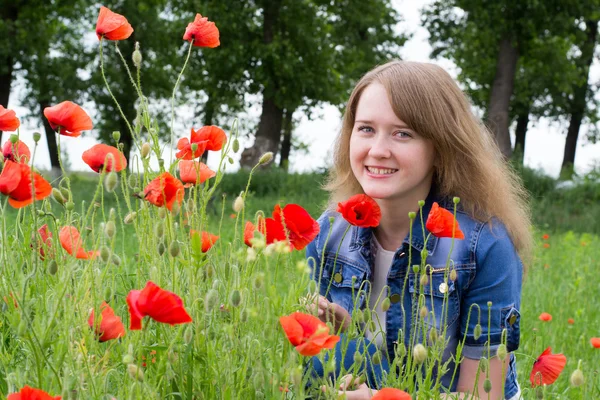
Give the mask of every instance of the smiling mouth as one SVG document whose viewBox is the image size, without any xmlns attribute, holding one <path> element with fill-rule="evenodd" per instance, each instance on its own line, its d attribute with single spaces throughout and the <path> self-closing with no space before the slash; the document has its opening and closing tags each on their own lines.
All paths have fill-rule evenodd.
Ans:
<svg viewBox="0 0 600 400">
<path fill-rule="evenodd" d="M 394 173 L 398 171 L 398 169 L 382 168 L 380 168 L 365 166 L 366 170 L 370 173 L 376 175 L 389 175 Z"/>
</svg>

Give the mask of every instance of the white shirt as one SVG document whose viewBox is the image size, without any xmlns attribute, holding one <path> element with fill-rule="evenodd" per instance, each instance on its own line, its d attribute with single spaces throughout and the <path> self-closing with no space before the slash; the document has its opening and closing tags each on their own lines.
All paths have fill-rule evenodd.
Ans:
<svg viewBox="0 0 600 400">
<path fill-rule="evenodd" d="M 368 305 L 372 312 L 370 317 L 375 323 L 376 328 L 373 332 L 369 328 L 369 323 L 365 332 L 366 338 L 375 344 L 378 348 L 382 347 L 384 334 L 386 333 L 386 314 L 381 308 L 381 303 L 388 295 L 386 286 L 388 274 L 391 267 L 395 251 L 384 250 L 373 234 L 372 239 L 375 246 L 373 254 L 374 264 L 373 272 L 372 287 Z"/>
</svg>

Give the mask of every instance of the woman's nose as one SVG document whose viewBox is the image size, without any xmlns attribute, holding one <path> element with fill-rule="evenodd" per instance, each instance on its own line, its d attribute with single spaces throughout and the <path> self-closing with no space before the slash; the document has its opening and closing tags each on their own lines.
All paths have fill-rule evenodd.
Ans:
<svg viewBox="0 0 600 400">
<path fill-rule="evenodd" d="M 369 151 L 369 155 L 376 158 L 386 158 L 390 156 L 390 148 L 389 144 L 385 135 L 376 135 L 372 138 L 371 145 Z"/>
</svg>

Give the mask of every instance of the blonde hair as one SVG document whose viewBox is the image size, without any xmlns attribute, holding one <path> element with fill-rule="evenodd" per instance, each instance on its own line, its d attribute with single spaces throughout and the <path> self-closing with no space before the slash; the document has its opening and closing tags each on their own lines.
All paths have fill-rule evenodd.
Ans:
<svg viewBox="0 0 600 400">
<path fill-rule="evenodd" d="M 395 114 L 412 129 L 433 143 L 438 157 L 435 168 L 434 183 L 441 196 L 460 196 L 462 210 L 480 221 L 488 221 L 495 216 L 505 225 L 516 248 L 524 262 L 529 260 L 532 246 L 531 223 L 526 193 L 518 176 L 506 163 L 491 134 L 472 111 L 470 102 L 449 74 L 442 68 L 433 64 L 394 60 L 372 70 L 362 77 L 355 87 L 348 101 L 340 132 L 336 140 L 334 154 L 334 164 L 324 188 L 330 192 L 329 207 L 357 193 L 363 193 L 362 189 L 351 170 L 349 152 L 350 137 L 353 129 L 358 102 L 365 88 L 374 82 L 384 85 Z"/>
</svg>

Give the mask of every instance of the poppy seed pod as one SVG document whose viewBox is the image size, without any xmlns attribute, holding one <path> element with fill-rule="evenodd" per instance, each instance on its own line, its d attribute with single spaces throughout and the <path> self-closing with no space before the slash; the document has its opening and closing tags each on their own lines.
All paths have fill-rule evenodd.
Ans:
<svg viewBox="0 0 600 400">
<path fill-rule="evenodd" d="M 141 148 L 141 156 L 142 158 L 146 158 L 149 156 L 151 149 L 151 148 L 150 144 L 146 142 L 146 143 L 143 144 Z"/>
<path fill-rule="evenodd" d="M 18 143 L 19 139 L 17 135 L 13 134 L 11 134 L 10 139 L 10 141 L 13 145 Z"/>
<path fill-rule="evenodd" d="M 419 200 L 418 203 L 419 207 L 423 207 L 425 205 L 425 201 L 423 200 Z"/>
<path fill-rule="evenodd" d="M 411 211 L 411 212 L 408 213 L 408 216 L 410 220 L 414 220 L 416 217 L 416 213 Z"/>
<path fill-rule="evenodd" d="M 114 191 L 118 184 L 118 177 L 116 173 L 111 171 L 112 172 L 109 172 L 105 179 L 104 184 L 105 182 L 105 188 L 109 193 Z M 110 153 L 109 156 L 113 156 Z"/>
<path fill-rule="evenodd" d="M 74 202 L 70 201 L 69 201 L 65 203 L 65 207 L 67 211 L 71 211 L 74 210 L 75 207 Z"/>
<path fill-rule="evenodd" d="M 269 163 L 273 160 L 273 153 L 271 152 L 267 152 L 261 156 L 258 162 L 259 165 L 265 165 Z"/>
<path fill-rule="evenodd" d="M 415 362 L 419 365 L 423 363 L 427 358 L 428 354 L 427 353 L 427 349 L 423 345 L 419 343 L 419 344 L 415 345 L 413 349 L 413 358 Z"/>
<path fill-rule="evenodd" d="M 35 143 L 38 143 L 41 138 L 41 134 L 38 132 L 34 132 L 33 135 L 33 139 Z"/>
</svg>

